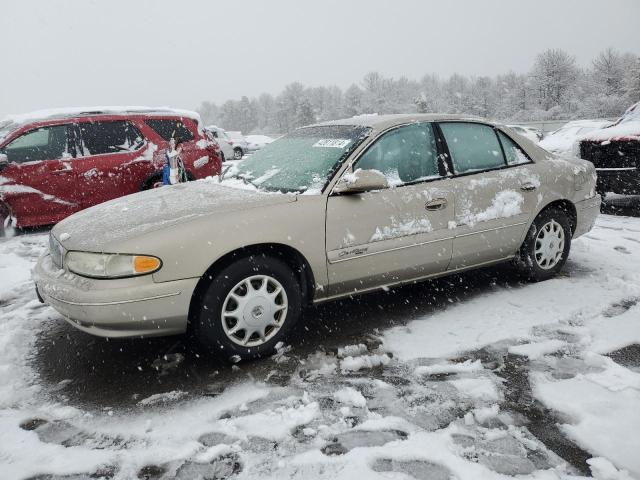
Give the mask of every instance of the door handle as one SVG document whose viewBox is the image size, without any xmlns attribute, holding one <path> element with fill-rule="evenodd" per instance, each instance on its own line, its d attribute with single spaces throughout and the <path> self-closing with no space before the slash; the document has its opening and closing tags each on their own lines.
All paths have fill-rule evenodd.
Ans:
<svg viewBox="0 0 640 480">
<path fill-rule="evenodd" d="M 445 208 L 447 205 L 447 200 L 444 198 L 437 198 L 425 204 L 425 209 L 431 211 L 441 210 Z"/>
<path fill-rule="evenodd" d="M 520 188 L 521 190 L 526 191 L 533 191 L 538 187 L 532 183 L 525 183 L 520 186 Z"/>
<path fill-rule="evenodd" d="M 72 173 L 72 169 L 58 169 L 54 170 L 51 170 L 51 173 L 58 174 Z"/>
</svg>

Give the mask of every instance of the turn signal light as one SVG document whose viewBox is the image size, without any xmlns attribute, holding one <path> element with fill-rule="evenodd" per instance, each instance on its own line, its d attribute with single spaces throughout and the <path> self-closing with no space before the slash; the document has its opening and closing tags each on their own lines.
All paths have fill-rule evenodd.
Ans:
<svg viewBox="0 0 640 480">
<path fill-rule="evenodd" d="M 155 271 L 160 268 L 160 261 L 158 258 L 147 256 L 135 256 L 133 263 L 134 273 L 146 273 Z"/>
</svg>

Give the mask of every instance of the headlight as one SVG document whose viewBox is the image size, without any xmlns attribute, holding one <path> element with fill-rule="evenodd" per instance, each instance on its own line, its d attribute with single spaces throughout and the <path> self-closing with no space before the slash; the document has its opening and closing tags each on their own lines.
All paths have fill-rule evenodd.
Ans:
<svg viewBox="0 0 640 480">
<path fill-rule="evenodd" d="M 54 237 L 52 233 L 50 233 L 49 238 L 49 248 L 52 261 L 55 266 L 60 269 L 63 265 L 64 249 L 58 240 Z"/>
<path fill-rule="evenodd" d="M 82 276 L 94 278 L 121 278 L 149 274 L 158 271 L 162 265 L 161 261 L 158 257 L 139 255 L 115 254 L 108 254 L 72 251 L 66 254 L 65 261 L 65 266 L 71 271 Z"/>
</svg>

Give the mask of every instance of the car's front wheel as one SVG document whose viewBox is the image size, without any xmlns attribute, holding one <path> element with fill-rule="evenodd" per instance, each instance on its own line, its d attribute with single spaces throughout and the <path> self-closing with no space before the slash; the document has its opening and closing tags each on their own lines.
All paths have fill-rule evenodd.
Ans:
<svg viewBox="0 0 640 480">
<path fill-rule="evenodd" d="M 287 336 L 301 316 L 302 306 L 301 289 L 296 275 L 287 264 L 278 259 L 264 256 L 251 256 L 239 260 L 220 271 L 210 282 L 192 319 L 194 334 L 201 345 L 208 351 L 222 358 L 233 360 L 246 360 L 269 355 L 275 352 L 275 346 Z"/>
<path fill-rule="evenodd" d="M 530 228 L 521 248 L 518 263 L 525 276 L 534 281 L 542 281 L 553 277 L 562 269 L 569 255 L 572 234 L 571 225 L 568 215 L 563 209 L 552 207 L 541 212 L 536 218 Z"/>
<path fill-rule="evenodd" d="M 234 147 L 234 159 L 238 160 L 242 158 L 243 156 L 243 151 L 240 147 L 236 147 L 235 149 Z"/>
</svg>

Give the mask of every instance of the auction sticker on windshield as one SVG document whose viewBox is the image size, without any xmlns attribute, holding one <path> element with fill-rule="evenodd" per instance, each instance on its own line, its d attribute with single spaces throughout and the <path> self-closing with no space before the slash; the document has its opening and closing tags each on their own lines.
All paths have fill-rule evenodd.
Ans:
<svg viewBox="0 0 640 480">
<path fill-rule="evenodd" d="M 346 147 L 352 140 L 346 139 L 320 139 L 312 146 L 315 147 L 334 148 L 338 148 L 342 149 Z"/>
</svg>

